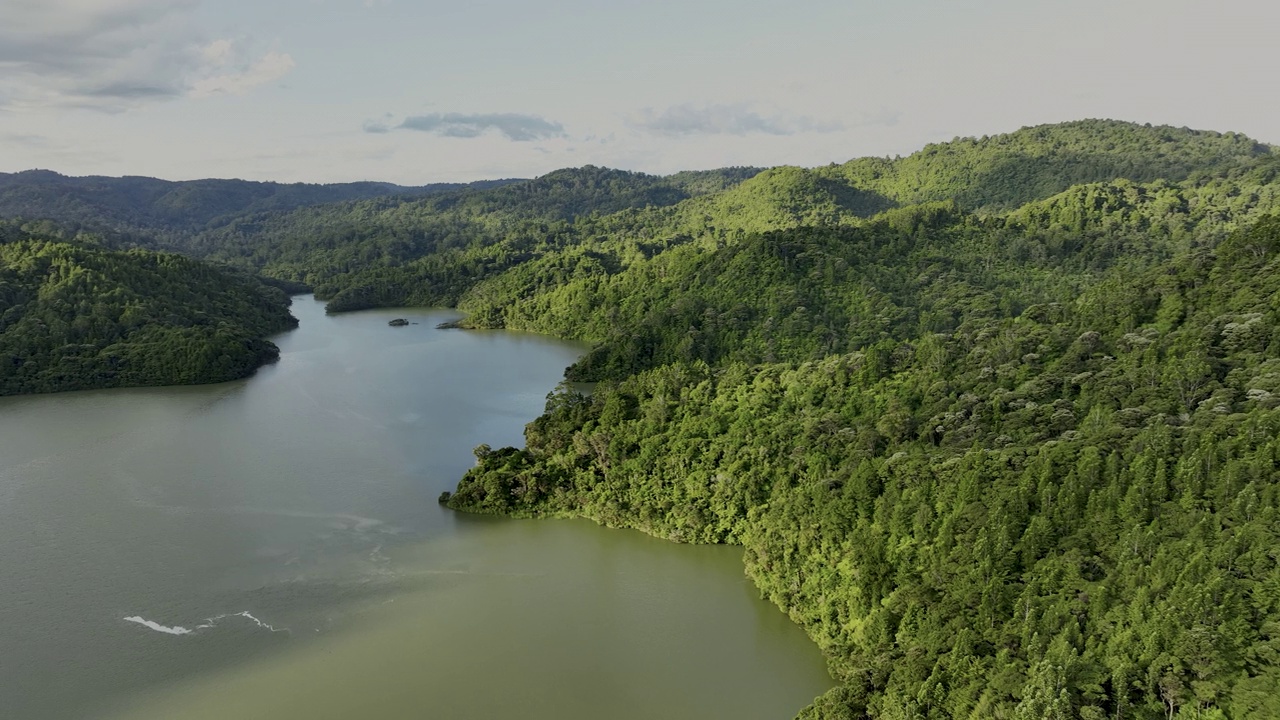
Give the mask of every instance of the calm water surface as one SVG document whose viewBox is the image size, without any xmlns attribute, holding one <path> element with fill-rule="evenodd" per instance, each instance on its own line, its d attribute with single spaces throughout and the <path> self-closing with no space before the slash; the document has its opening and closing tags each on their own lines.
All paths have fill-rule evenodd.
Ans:
<svg viewBox="0 0 1280 720">
<path fill-rule="evenodd" d="M 472 462 L 471 447 L 514 444 L 581 347 L 533 335 L 435 330 L 452 312 L 420 310 L 377 311 L 326 317 L 320 304 L 307 297 L 294 301 L 301 328 L 278 338 L 282 359 L 247 381 L 200 387 L 105 391 L 0 399 L 0 715 L 6 718 L 241 718 L 788 718 L 831 684 L 815 646 L 744 579 L 737 548 L 681 546 L 580 521 L 521 521 L 457 515 L 435 504 Z M 391 317 L 408 317 L 417 325 L 389 329 Z"/>
</svg>

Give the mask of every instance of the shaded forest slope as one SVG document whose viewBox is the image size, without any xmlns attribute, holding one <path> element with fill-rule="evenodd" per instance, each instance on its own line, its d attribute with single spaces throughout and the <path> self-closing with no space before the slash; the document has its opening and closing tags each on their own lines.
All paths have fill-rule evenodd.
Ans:
<svg viewBox="0 0 1280 720">
<path fill-rule="evenodd" d="M 86 242 L 30 232 L 14 224 L 0 225 L 0 395 L 126 386 L 207 383 L 242 378 L 278 356 L 278 349 L 265 337 L 296 326 L 285 293 L 239 271 L 221 269 L 178 255 L 139 250 L 111 251 Z"/>
</svg>

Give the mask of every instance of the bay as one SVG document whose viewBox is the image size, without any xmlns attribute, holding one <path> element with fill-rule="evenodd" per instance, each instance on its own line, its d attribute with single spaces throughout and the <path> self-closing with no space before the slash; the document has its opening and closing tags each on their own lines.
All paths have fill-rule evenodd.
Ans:
<svg viewBox="0 0 1280 720">
<path fill-rule="evenodd" d="M 787 718 L 831 685 L 816 647 L 744 579 L 738 548 L 682 546 L 581 521 L 524 521 L 459 515 L 435 502 L 473 462 L 473 446 L 520 444 L 522 430 L 583 347 L 536 335 L 435 329 L 455 312 L 417 309 L 325 315 L 319 301 L 295 298 L 300 328 L 277 338 L 282 359 L 245 381 L 198 387 L 115 390 L 0 399 L 0 608 L 0 702 L 14 718 L 545 718 Z M 416 324 L 389 328 L 396 316 Z"/>
</svg>

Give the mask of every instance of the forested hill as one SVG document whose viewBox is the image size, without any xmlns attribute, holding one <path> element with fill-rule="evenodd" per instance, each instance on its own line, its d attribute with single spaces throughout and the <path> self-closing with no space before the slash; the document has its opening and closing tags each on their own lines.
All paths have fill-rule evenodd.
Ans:
<svg viewBox="0 0 1280 720">
<path fill-rule="evenodd" d="M 296 183 L 292 184 L 213 179 L 174 182 L 145 177 L 71 177 L 48 171 L 34 170 L 9 174 L 0 172 L 0 218 L 47 219 L 63 226 L 101 232 L 130 234 L 153 243 L 165 242 L 181 246 L 180 238 L 245 214 L 268 211 L 284 211 L 306 206 L 393 195 L 417 196 L 469 188 L 493 187 L 516 181 L 500 180 L 468 184 L 444 183 L 417 187 L 398 186 L 388 183 L 368 182 L 322 185 Z"/>
<path fill-rule="evenodd" d="M 758 168 L 737 168 L 681 173 L 666 177 L 589 166 L 557 171 L 531 181 L 491 189 L 460 192 L 422 198 L 386 198 L 302 209 L 286 214 L 263 214 L 246 217 L 193 239 L 190 252 L 253 268 L 268 275 L 314 286 L 318 296 L 330 300 L 330 310 L 348 310 L 380 305 L 455 304 L 460 293 L 482 278 L 535 256 L 554 246 L 581 243 L 580 226 L 588 226 L 601 218 L 645 209 L 668 208 L 689 198 L 723 191 L 760 172 Z"/>
<path fill-rule="evenodd" d="M 543 263 L 558 273 L 587 264 L 587 272 L 609 272 L 688 243 L 701 246 L 733 244 L 752 234 L 803 226 L 857 225 L 881 212 L 926 202 L 951 202 L 982 217 L 1000 216 L 1083 185 L 1125 181 L 1159 191 L 1162 183 L 1189 200 L 1184 209 L 1194 215 L 1207 182 L 1247 203 L 1250 190 L 1280 166 L 1280 153 L 1243 135 L 1099 120 L 1030 127 L 1007 134 L 931 145 L 903 159 L 864 158 L 822 168 L 731 168 L 657 176 L 594 167 L 560 170 L 530 181 L 407 189 L 371 183 L 342 186 L 311 186 L 211 181 L 174 184 L 137 178 L 68 178 L 41 172 L 0 177 L 0 214 L 68 220 L 98 232 L 126 232 L 127 240 L 234 264 L 274 277 L 314 287 L 333 311 L 404 304 L 459 304 L 483 282 L 508 272 L 531 274 Z"/>
<path fill-rule="evenodd" d="M 770 170 L 719 194 L 584 221 L 461 293 L 471 325 L 535 329 L 596 342 L 569 378 L 601 381 L 589 398 L 563 387 L 526 431 L 526 449 L 476 449 L 479 462 L 445 501 L 456 509 L 530 516 L 583 516 L 685 542 L 729 542 L 744 545 L 748 575 L 822 647 L 840 685 L 801 714 L 812 719 L 1259 720 L 1280 717 L 1280 307 L 1280 173 L 1271 149 L 1238 136 L 1087 122 L 935 148 L 936 163 L 906 190 L 836 183 L 838 168 Z M 994 176 L 974 169 L 1009 144 L 1016 148 L 1058 147 L 1010 177 L 1045 179 L 1039 185 L 968 185 Z M 1131 145 L 1086 142 L 1099 127 L 1145 140 Z M 952 185 L 943 200 L 911 204 L 914 191 Z M 1160 133 L 1175 140 L 1153 156 L 1148 142 Z M 406 281 L 388 271 L 362 280 Z M 1110 177 L 1123 160 L 1132 174 Z"/>
<path fill-rule="evenodd" d="M 821 168 L 734 168 L 661 177 L 590 167 L 559 171 L 526 183 L 419 198 L 374 199 L 246 216 L 190 239 L 185 251 L 247 266 L 268 275 L 311 285 L 334 311 L 398 304 L 468 304 L 492 323 L 496 315 L 467 297 L 481 292 L 487 305 L 495 297 L 488 282 L 512 272 L 544 291 L 560 284 L 540 273 L 612 274 L 686 244 L 703 248 L 735 244 L 749 235 L 804 226 L 854 226 L 886 211 L 927 202 L 950 202 L 981 219 L 1000 217 L 1081 186 L 1125 182 L 1141 187 L 1143 195 L 1179 195 L 1185 203 L 1172 211 L 1198 214 L 1213 184 L 1211 202 L 1249 205 L 1253 188 L 1268 185 L 1280 162 L 1274 149 L 1241 135 L 1099 120 L 1027 128 L 987 138 L 963 138 L 896 159 L 867 158 Z"/>
<path fill-rule="evenodd" d="M 878 192 L 902 205 L 950 199 L 972 209 L 1008 209 L 1061 192 L 1071 186 L 1124 178 L 1138 183 L 1161 179 L 1170 182 L 1221 175 L 1275 156 L 1273 148 L 1240 134 L 1135 124 L 1105 120 L 1086 120 L 1025 128 L 1012 133 L 980 138 L 957 138 L 948 143 L 930 145 L 908 157 L 895 160 L 865 158 L 822 170 L 821 174 L 865 190 Z"/>
<path fill-rule="evenodd" d="M 620 214 L 578 224 L 558 245 L 516 255 L 508 244 L 471 252 L 469 258 L 505 260 L 507 268 L 473 264 L 472 285 L 456 299 L 470 326 L 537 330 L 600 343 L 570 374 L 579 381 L 616 377 L 670 362 L 813 360 L 918 328 L 942 331 L 989 308 L 975 302 L 975 290 L 1000 288 L 994 306 L 1006 312 L 1074 296 L 1110 270 L 1139 271 L 1192 249 L 1214 247 L 1232 232 L 1280 209 L 1280 155 L 1249 152 L 1224 168 L 1192 171 L 1185 180 L 1138 182 L 1122 178 L 1077 185 L 1007 211 L 968 210 L 955 199 L 897 207 L 889 200 L 867 219 L 851 209 L 869 197 L 836 191 L 813 172 L 791 167 L 767 171 L 723 193 L 692 199 L 672 208 Z M 384 269 L 365 280 L 358 272 L 345 277 L 345 284 L 365 283 L 393 295 L 400 286 L 422 293 L 453 286 L 452 268 L 436 258 L 398 270 Z M 1046 159 L 1042 174 L 1052 176 L 1057 166 Z M 1113 123 L 1122 136 L 1130 130 L 1142 127 Z"/>
<path fill-rule="evenodd" d="M 702 266 L 709 279 L 682 292 L 679 275 L 664 290 L 664 305 L 602 346 L 603 358 L 670 351 L 661 358 L 642 357 L 637 375 L 616 367 L 589 398 L 564 388 L 526 432 L 527 449 L 476 450 L 479 462 L 446 500 L 454 509 L 522 515 L 584 516 L 686 542 L 730 542 L 744 544 L 748 573 L 766 595 L 806 629 L 824 650 L 840 686 L 803 713 L 805 718 L 1099 720 L 1103 718 L 1261 720 L 1280 716 L 1280 217 L 1265 217 L 1211 249 L 1196 248 L 1139 269 L 1116 265 L 1083 284 L 999 254 L 987 265 L 971 233 L 955 216 L 939 215 L 932 222 L 852 230 L 788 230 Z M 804 363 L 733 363 L 753 352 L 814 358 Z M 594 313 L 628 328 L 625 295 Z M 712 289 L 733 297 L 727 306 L 704 304 Z M 1062 251 L 1058 267 L 1088 266 Z"/>
<path fill-rule="evenodd" d="M 248 216 L 196 238 L 192 250 L 230 261 L 239 260 L 270 268 L 294 267 L 314 280 L 337 264 L 350 271 L 374 260 L 379 265 L 406 262 L 429 254 L 504 241 L 519 242 L 526 234 L 545 235 L 565 229 L 580 217 L 596 217 L 634 208 L 672 206 L 698 193 L 716 193 L 758 173 L 758 167 L 682 173 L 666 178 L 639 173 L 587 166 L 553 172 L 536 179 L 487 189 L 464 191 L 419 198 L 399 196 L 302 209 L 286 214 L 264 213 Z"/>
<path fill-rule="evenodd" d="M 14 223 L 0 223 L 0 395 L 128 386 L 209 383 L 241 378 L 278 356 L 278 349 L 265 337 L 296 326 L 286 294 L 238 271 L 217 269 L 205 263 L 177 255 L 139 250 L 115 251 L 45 233 L 33 233 Z"/>
</svg>

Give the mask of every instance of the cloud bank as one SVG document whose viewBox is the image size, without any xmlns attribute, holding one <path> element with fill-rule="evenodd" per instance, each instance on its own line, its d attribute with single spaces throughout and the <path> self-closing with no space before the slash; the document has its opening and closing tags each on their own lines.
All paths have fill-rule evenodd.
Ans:
<svg viewBox="0 0 1280 720">
<path fill-rule="evenodd" d="M 533 115 L 510 113 L 469 114 L 457 113 L 433 113 L 407 117 L 396 126 L 382 121 L 370 121 L 365 123 L 364 130 L 370 133 L 385 133 L 394 130 L 411 130 L 430 133 L 445 137 L 462 138 L 475 138 L 494 130 L 513 142 L 523 142 L 568 137 L 561 124 Z"/>
<path fill-rule="evenodd" d="M 766 114 L 754 109 L 747 103 L 698 106 L 690 104 L 671 106 L 660 112 L 647 108 L 629 117 L 626 122 L 632 127 L 652 134 L 669 137 L 682 137 L 698 135 L 732 135 L 765 134 L 779 136 L 787 136 L 805 133 L 831 133 L 847 129 L 851 125 L 841 121 L 826 121 L 803 115 L 794 115 L 779 111 Z M 883 111 L 878 113 L 861 117 L 851 126 L 863 126 L 877 124 L 893 125 L 897 120 L 897 112 Z"/>
<path fill-rule="evenodd" d="M 242 95 L 259 86 L 273 82 L 283 77 L 293 70 L 295 63 L 290 55 L 273 52 L 268 52 L 260 58 L 251 62 L 242 62 L 231 71 L 198 79 L 190 84 L 190 94 L 194 97 L 203 97 L 219 94 L 227 94 Z"/>
<path fill-rule="evenodd" d="M 0 4 L 0 96 L 16 107 L 77 106 L 111 111 L 127 109 L 143 102 L 224 93 L 242 93 L 286 75 L 294 66 L 291 56 L 276 52 L 254 53 L 247 42 L 228 39 L 208 41 L 195 25 L 193 13 L 197 0 L 9 0 Z"/>
</svg>

